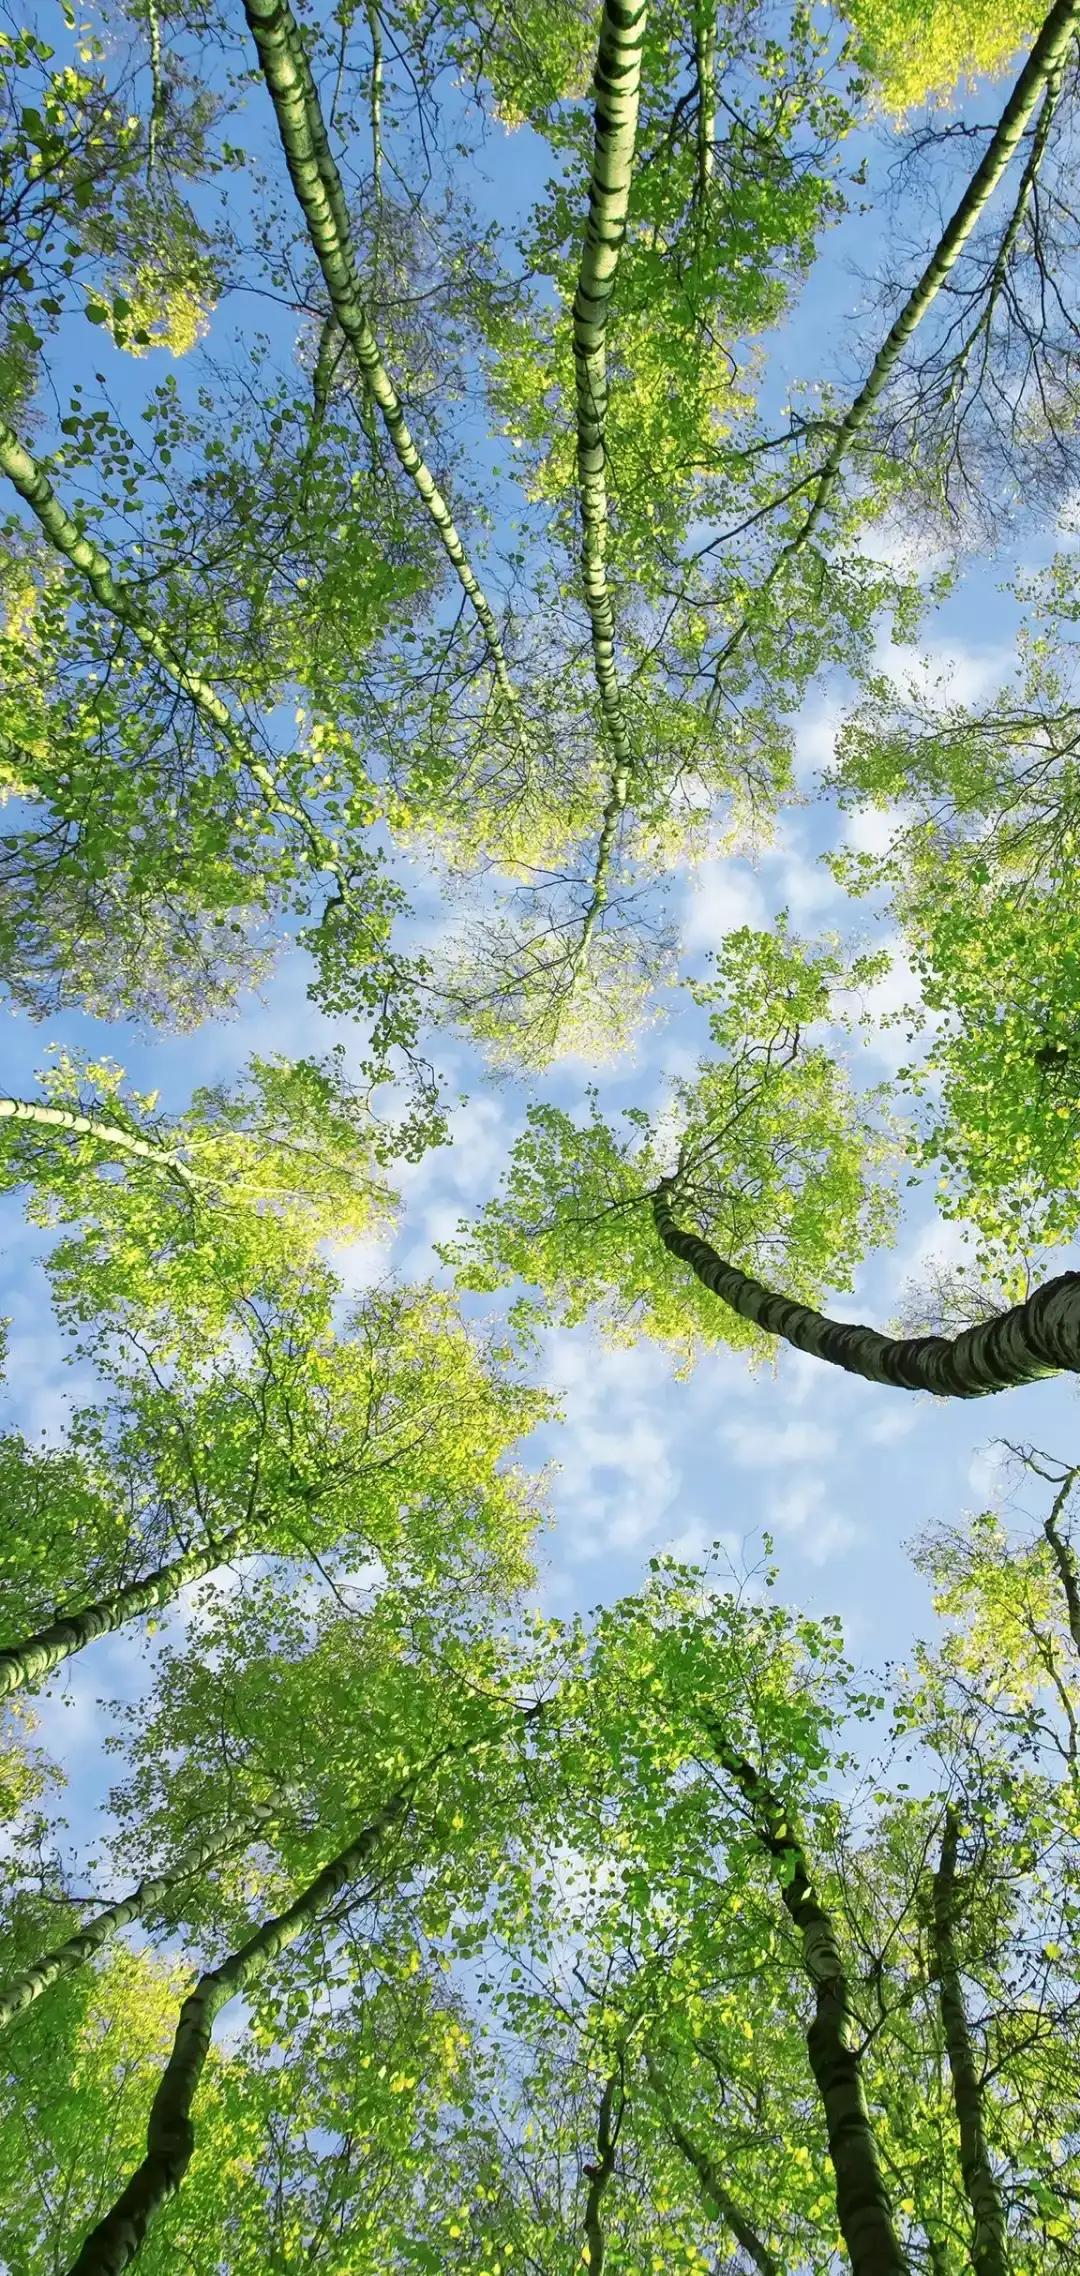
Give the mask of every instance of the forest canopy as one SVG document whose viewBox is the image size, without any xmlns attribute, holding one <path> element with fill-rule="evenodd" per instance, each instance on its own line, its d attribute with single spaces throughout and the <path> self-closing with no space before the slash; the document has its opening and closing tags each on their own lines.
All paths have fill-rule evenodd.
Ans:
<svg viewBox="0 0 1080 2276">
<path fill-rule="evenodd" d="M 1080 0 L 688 0 L 60 0 L 0 0 L 0 1201 L 6 1234 L 0 1473 L 0 2276 L 115 2276 L 128 2267 L 256 2276 L 1080 2276 L 1080 1453 L 1069 1447 L 1080 1325 L 1080 785 L 1074 627 L 1080 612 Z M 990 1408 L 1014 1434 L 976 1455 Z"/>
</svg>

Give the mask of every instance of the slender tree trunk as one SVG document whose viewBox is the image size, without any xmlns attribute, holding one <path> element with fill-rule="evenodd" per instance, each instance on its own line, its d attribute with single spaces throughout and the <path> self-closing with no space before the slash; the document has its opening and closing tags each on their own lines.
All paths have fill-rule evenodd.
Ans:
<svg viewBox="0 0 1080 2276">
<path fill-rule="evenodd" d="M 920 277 L 888 333 L 861 388 L 838 427 L 832 444 L 813 481 L 811 504 L 802 525 L 781 549 L 762 589 L 770 587 L 785 563 L 805 547 L 825 512 L 841 466 L 855 438 L 868 421 L 907 344 L 944 285 L 1010 163 L 1045 91 L 1054 88 L 1063 68 L 1070 41 L 1080 24 L 1080 0 L 1056 0 L 1020 73 L 981 160 Z M 722 666 L 744 640 L 752 619 L 752 611 L 741 620 L 722 647 L 714 667 L 717 682 Z"/>
<path fill-rule="evenodd" d="M 721 1764 L 748 1803 L 758 1840 L 782 1871 L 781 1898 L 801 1939 L 803 1966 L 814 1992 L 815 2014 L 806 2035 L 809 2061 L 823 2109 L 835 2180 L 838 2217 L 854 2276 L 907 2276 L 908 2264 L 895 2231 L 863 2089 L 859 2056 L 849 2043 L 852 2026 L 848 1984 L 832 1920 L 814 1892 L 807 1858 L 788 1814 L 772 1787 L 747 1759 L 731 1748 L 721 1727 L 705 1714 L 700 1716 Z"/>
<path fill-rule="evenodd" d="M 249 1939 L 216 1968 L 204 1973 L 182 2005 L 172 2051 L 155 2094 L 148 2121 L 146 2154 L 114 2205 L 86 2238 L 71 2268 L 70 2276 L 118 2276 L 136 2257 L 153 2217 L 179 2189 L 196 2146 L 192 2106 L 210 2048 L 214 2022 L 221 2009 L 260 1978 L 273 1960 L 317 1920 L 330 1901 L 353 1880 L 389 1828 L 406 1818 L 415 1786 L 415 1781 L 399 1789 L 375 1818 L 318 1874 L 288 1908 L 264 1921 Z"/>
<path fill-rule="evenodd" d="M 411 481 L 483 631 L 500 688 L 517 713 L 519 704 L 493 611 L 472 568 L 447 503 L 408 428 L 401 400 L 385 363 L 364 304 L 346 202 L 297 22 L 286 0 L 245 0 L 245 11 L 273 107 L 292 185 L 317 257 L 336 320 L 353 353 L 365 385 L 377 405 L 399 464 Z"/>
<path fill-rule="evenodd" d="M 190 1191 L 196 1183 L 181 1156 L 155 1141 L 145 1139 L 119 1125 L 102 1118 L 36 1102 L 26 1101 L 8 1096 L 0 1098 L 0 1120 L 12 1120 L 35 1127 L 91 1137 L 107 1148 L 126 1153 L 145 1161 L 182 1182 Z"/>
<path fill-rule="evenodd" d="M 188 1852 L 182 1862 L 168 1872 L 146 1878 L 125 1896 L 101 1911 L 63 1943 L 44 1953 L 29 1967 L 0 1988 L 0 2030 L 47 1991 L 55 1981 L 84 1965 L 122 1928 L 167 1904 L 174 1891 L 201 1869 L 250 1844 L 271 1813 L 271 1804 L 256 1812 L 247 1828 L 241 1831 L 234 1827 L 213 1835 Z"/>
<path fill-rule="evenodd" d="M 695 70 L 697 85 L 697 113 L 696 124 L 698 159 L 697 196 L 703 209 L 715 168 L 716 114 L 716 0 L 700 0 L 694 26 Z"/>
<path fill-rule="evenodd" d="M 610 2184 L 614 2171 L 619 2124 L 614 2115 L 614 2102 L 620 2075 L 616 2073 L 608 2080 L 601 2097 L 598 2116 L 597 2141 L 598 2158 L 588 2171 L 589 2182 L 583 2223 L 586 2239 L 586 2254 L 589 2276 L 602 2276 L 606 2252 L 601 2210 L 603 2198 Z"/>
<path fill-rule="evenodd" d="M 742 2212 L 727 2188 L 714 2161 L 686 2129 L 673 2110 L 666 2082 L 653 2056 L 646 2050 L 646 2065 L 649 2077 L 661 2106 L 664 2125 L 682 2155 L 695 2173 L 709 2208 L 714 2208 L 761 2276 L 781 2276 L 780 2265 L 759 2233 Z"/>
<path fill-rule="evenodd" d="M 772 1292 L 754 1278 L 722 1259 L 705 1238 L 677 1227 L 671 1209 L 671 1181 L 665 1180 L 652 1198 L 656 1226 L 661 1241 L 672 1256 L 689 1266 L 701 1283 L 742 1318 L 812 1356 L 872 1382 L 943 1397 L 972 1398 L 1021 1386 L 1061 1371 L 1080 1369 L 1080 1272 L 1065 1273 L 1044 1284 L 1026 1302 L 953 1337 L 890 1338 L 867 1326 L 833 1321 L 805 1305 Z"/>
<path fill-rule="evenodd" d="M 1075 1483 L 1077 1472 L 1073 1469 L 1062 1483 L 1043 1528 L 1065 1597 L 1069 1629 L 1076 1652 L 1080 1657 L 1080 1573 L 1071 1543 L 1065 1540 L 1057 1530 L 1058 1520 Z"/>
<path fill-rule="evenodd" d="M 306 508 L 310 493 L 311 475 L 329 405 L 331 385 L 346 345 L 340 333 L 335 316 L 331 313 L 324 320 L 320 330 L 315 363 L 312 375 L 312 413 L 309 433 L 298 468 L 298 487 L 301 505 Z"/>
<path fill-rule="evenodd" d="M 253 1528 L 238 1526 L 162 1565 L 142 1579 L 129 1582 L 115 1592 L 70 1613 L 58 1613 L 51 1624 L 0 1651 L 0 1700 L 29 1684 L 38 1683 L 56 1667 L 102 1635 L 112 1633 L 140 1614 L 152 1612 L 173 1601 L 185 1584 L 203 1578 L 234 1554 L 246 1552 L 253 1540 Z"/>
<path fill-rule="evenodd" d="M 377 274 L 378 241 L 383 168 L 382 115 L 384 72 L 384 53 L 381 20 L 376 0 L 364 0 L 372 51 L 369 96 L 369 121 L 372 145 L 372 185 L 375 204 L 375 219 L 376 257 L 373 263 L 373 274 Z"/>
<path fill-rule="evenodd" d="M 1003 233 L 992 271 L 984 309 L 956 358 L 950 393 L 952 401 L 958 396 L 971 355 L 979 339 L 983 338 L 983 371 L 985 366 L 993 317 L 1002 292 L 1032 191 L 1037 181 L 1060 97 L 1066 57 L 1063 50 L 1056 68 L 1047 74 L 1041 110 L 1007 227 Z"/>
<path fill-rule="evenodd" d="M 1003 2205 L 990 2162 L 983 2120 L 983 2098 L 964 2004 L 954 1932 L 959 1815 L 956 1805 L 947 1805 L 940 1860 L 933 1882 L 933 1937 L 940 2006 L 960 2137 L 961 2173 L 973 2220 L 972 2261 L 974 2276 L 1008 2276 L 1009 2260 Z"/>
<path fill-rule="evenodd" d="M 319 837 L 307 814 L 280 793 L 271 770 L 260 757 L 211 683 L 183 661 L 162 629 L 147 612 L 144 597 L 117 577 L 106 554 L 65 511 L 46 475 L 9 426 L 0 417 L 0 468 L 35 516 L 53 546 L 79 574 L 103 610 L 124 626 L 147 655 L 151 656 L 226 745 L 242 771 L 254 783 L 270 811 L 298 823 L 309 838 Z"/>
<path fill-rule="evenodd" d="M 608 523 L 606 468 L 606 326 L 626 229 L 638 116 L 642 47 L 647 11 L 646 0 L 605 0 L 595 77 L 595 133 L 585 237 L 573 312 L 577 429 L 577 470 L 582 529 L 582 578 L 591 627 L 594 672 L 614 767 L 594 864 L 591 894 L 575 964 L 576 977 L 607 897 L 607 878 L 619 820 L 626 804 L 633 763 L 631 736 L 616 666 L 614 613 L 605 564 Z"/>
</svg>

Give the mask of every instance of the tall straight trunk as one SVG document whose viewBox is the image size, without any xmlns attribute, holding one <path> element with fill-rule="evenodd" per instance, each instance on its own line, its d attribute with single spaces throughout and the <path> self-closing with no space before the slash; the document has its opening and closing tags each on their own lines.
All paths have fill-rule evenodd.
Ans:
<svg viewBox="0 0 1080 2276">
<path fill-rule="evenodd" d="M 98 1913 L 63 1943 L 45 1952 L 29 1967 L 0 1987 L 0 2030 L 43 1995 L 59 1979 L 85 1965 L 119 1930 L 168 1904 L 177 1889 L 199 1871 L 252 1842 L 273 1809 L 269 1803 L 255 1813 L 245 1829 L 231 1827 L 200 1842 L 170 1871 L 146 1877 L 126 1895 Z"/>
<path fill-rule="evenodd" d="M 588 2175 L 589 2183 L 583 2222 L 586 2237 L 585 2258 L 591 2276 L 602 2276 L 606 2255 L 606 2248 L 601 2211 L 603 2199 L 614 2173 L 619 2124 L 614 2115 L 614 2101 L 620 2074 L 614 2073 L 604 2088 L 599 2106 L 597 2136 L 597 2162 L 590 2167 Z"/>
<path fill-rule="evenodd" d="M 173 1601 L 185 1584 L 205 1577 L 235 1553 L 242 1553 L 251 1546 L 256 1528 L 238 1525 L 214 1540 L 203 1540 L 199 1545 L 112 1593 L 69 1613 L 59 1613 L 48 1626 L 0 1650 L 0 1700 L 26 1685 L 39 1682 L 61 1663 L 104 1634 L 112 1633 L 140 1614 L 152 1612 Z"/>
<path fill-rule="evenodd" d="M 271 770 L 261 758 L 211 682 L 184 661 L 161 626 L 148 611 L 144 596 L 117 576 L 106 554 L 66 511 L 46 475 L 11 428 L 0 417 L 0 468 L 34 514 L 52 545 L 78 573 L 102 609 L 123 626 L 191 702 L 198 713 L 229 750 L 241 771 L 253 782 L 269 810 L 298 824 L 323 860 L 325 850 L 310 818 L 279 791 Z"/>
<path fill-rule="evenodd" d="M 591 631 L 594 672 L 614 767 L 594 865 L 592 889 L 576 963 L 579 968 L 607 897 L 607 877 L 619 819 L 626 804 L 633 761 L 631 737 L 616 666 L 614 613 L 605 564 L 608 524 L 606 469 L 607 372 L 606 327 L 626 229 L 638 118 L 642 49 L 647 11 L 646 0 L 605 0 L 595 75 L 594 143 L 584 244 L 573 308 L 577 435 L 577 472 L 582 531 L 582 578 Z"/>
<path fill-rule="evenodd" d="M 189 1191 L 194 1189 L 195 1181 L 181 1156 L 156 1141 L 146 1139 L 103 1117 L 93 1116 L 39 1102 L 21 1100 L 11 1096 L 0 1096 L 0 1121 L 9 1120 L 39 1128 L 92 1138 L 106 1148 L 136 1157 L 180 1181 Z"/>
<path fill-rule="evenodd" d="M 672 2140 L 694 2172 L 709 2207 L 714 2209 L 761 2276 L 782 2276 L 780 2265 L 760 2234 L 744 2214 L 729 2190 L 714 2159 L 689 2132 L 673 2110 L 666 2081 L 652 2054 L 646 2049 L 646 2069 L 661 2107 L 664 2125 Z"/>
<path fill-rule="evenodd" d="M 409 430 L 400 397 L 384 360 L 365 306 L 345 197 L 297 22 L 287 0 L 245 0 L 245 11 L 274 111 L 291 181 L 340 331 L 348 342 L 365 385 L 381 413 L 392 448 L 405 474 L 409 477 L 484 634 L 499 687 L 517 714 L 519 704 L 495 616 L 469 560 L 447 503 Z"/>
<path fill-rule="evenodd" d="M 671 1209 L 671 1181 L 664 1181 L 653 1196 L 654 1219 L 659 1237 L 670 1254 L 690 1267 L 700 1282 L 740 1317 L 812 1356 L 872 1382 L 943 1397 L 973 1398 L 1038 1381 L 1058 1371 L 1080 1369 L 1080 1272 L 1065 1273 L 1045 1283 L 1026 1302 L 954 1337 L 890 1338 L 867 1326 L 833 1321 L 808 1306 L 768 1290 L 761 1282 L 722 1259 L 707 1240 L 676 1225 Z"/>
<path fill-rule="evenodd" d="M 705 203 L 715 170 L 716 116 L 717 105 L 716 82 L 716 0 L 702 0 L 695 14 L 694 29 L 695 72 L 697 91 L 696 131 L 698 160 L 697 197 L 702 207 L 702 220 L 706 222 Z"/>
<path fill-rule="evenodd" d="M 762 589 L 771 586 L 785 562 L 799 553 L 812 537 L 826 509 L 841 466 L 854 440 L 868 421 L 908 343 L 942 289 L 1013 158 L 1036 109 L 1048 91 L 1055 100 L 1070 41 L 1080 25 L 1080 0 L 1057 0 L 1045 20 L 978 165 L 922 273 L 885 338 L 866 379 L 840 423 L 829 450 L 812 481 L 811 505 L 801 525 L 780 550 Z M 723 665 L 745 638 L 753 616 L 748 612 L 725 642 L 713 666 L 717 682 Z M 1021 192 L 1025 201 L 1031 184 L 1026 180 Z"/>
<path fill-rule="evenodd" d="M 729 1743 L 722 1728 L 704 1712 L 700 1717 L 719 1761 L 749 1806 L 758 1842 L 781 1870 L 781 1899 L 800 1937 L 804 1970 L 814 1990 L 815 2014 L 806 2035 L 809 2061 L 823 2110 L 836 2190 L 838 2219 L 855 2276 L 907 2276 L 908 2264 L 894 2227 L 864 2093 L 859 2055 L 848 2042 L 853 2028 L 848 1983 L 832 1918 L 815 1894 L 807 1857 L 789 1814 L 767 1779 Z"/>
<path fill-rule="evenodd" d="M 983 2099 L 963 1997 L 955 1935 L 959 1811 L 954 1804 L 947 1805 L 939 1865 L 933 1877 L 932 1931 L 940 2007 L 960 2138 L 961 2174 L 973 2221 L 971 2254 L 974 2276 L 1008 2276 L 1009 2260 L 1004 2211 L 990 2162 L 984 2124 Z"/>
<path fill-rule="evenodd" d="M 374 230 L 375 234 L 375 258 L 373 262 L 373 274 L 377 274 L 378 260 L 378 243 L 383 170 L 382 117 L 384 75 L 384 48 L 381 20 L 376 0 L 364 0 L 372 51 L 369 91 L 369 122 L 372 146 L 372 185 L 375 202 Z"/>
<path fill-rule="evenodd" d="M 203 1973 L 181 2007 L 173 2048 L 154 2097 L 148 2122 L 146 2154 L 119 2197 L 85 2240 L 71 2268 L 70 2276 L 118 2276 L 136 2257 L 152 2219 L 179 2189 L 196 2146 L 191 2110 L 209 2052 L 215 2019 L 225 2005 L 252 1986 L 264 1973 L 273 1960 L 315 1922 L 334 1897 L 353 1880 L 390 1827 L 406 1819 L 416 1780 L 399 1789 L 384 1807 L 282 1912 L 266 1919 L 247 1941 L 217 1967 Z"/>
</svg>

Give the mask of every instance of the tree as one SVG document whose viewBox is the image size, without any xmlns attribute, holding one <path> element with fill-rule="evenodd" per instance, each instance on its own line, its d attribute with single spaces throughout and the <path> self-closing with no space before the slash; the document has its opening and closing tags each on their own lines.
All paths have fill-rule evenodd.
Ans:
<svg viewBox="0 0 1080 2276">
<path fill-rule="evenodd" d="M 0 1691 L 17 1701 L 0 1762 L 0 2256 L 5 2266 L 364 2276 L 615 2276 L 1075 2276 L 1080 2126 L 1074 1464 L 1026 1454 L 1047 1505 L 1030 1539 L 993 1512 L 930 1532 L 917 1547 L 939 1626 L 886 1680 L 849 1664 L 836 1623 L 783 1606 L 776 1577 L 656 1560 L 640 1589 L 562 1622 L 528 1596 L 541 1498 L 525 1441 L 556 1409 L 536 1380 L 542 1329 L 594 1320 L 617 1341 L 649 1336 L 685 1367 L 720 1342 L 761 1361 L 779 1339 L 872 1381 L 968 1398 L 1080 1365 L 1080 1279 L 1053 1259 L 1076 1225 L 1072 570 L 1067 550 L 1016 588 L 1034 607 L 1015 686 L 977 704 L 896 695 L 879 642 L 911 639 L 976 543 L 1060 511 L 1075 470 L 1077 4 L 908 8 L 516 2 L 109 0 L 102 19 L 0 34 L 0 468 L 8 488 L 0 641 L 0 975 L 14 1013 L 194 1029 L 291 955 L 322 1012 L 358 1023 L 327 1060 L 258 1056 L 176 1108 L 74 1023 L 39 1081 L 0 1091 L 0 1186 L 45 1240 L 43 1287 L 85 1381 L 63 1431 L 33 1442 L 16 1404 L 1 1436 Z M 867 1083 L 858 1054 L 891 966 L 853 930 L 803 938 L 786 916 L 735 927 L 703 970 L 684 919 L 692 865 L 766 847 L 796 789 L 796 713 L 812 691 L 844 712 L 833 782 L 854 818 L 838 881 L 884 889 L 923 996 L 901 1010 L 919 1064 Z M 450 1085 L 483 1083 L 482 1058 L 528 1087 L 502 1185 L 439 1251 L 457 1287 L 355 1273 L 355 1244 L 413 1227 L 421 1157 L 451 1137 Z M 819 1311 L 894 1230 L 900 1181 L 933 1166 L 978 1235 L 977 1277 L 932 1293 L 930 1332 L 886 1336 Z M 53 1741 L 52 1675 L 87 1651 L 116 1773 L 101 1842 L 70 1835 L 18 1694 L 36 1690 Z M 834 326 L 821 254 L 832 226 L 883 200 L 893 159 L 902 206 L 865 320 Z M 597 1069 L 661 1015 L 673 1021 L 664 1083 L 617 1091 Z M 932 577 L 904 554 L 913 533 L 949 553 Z"/>
</svg>

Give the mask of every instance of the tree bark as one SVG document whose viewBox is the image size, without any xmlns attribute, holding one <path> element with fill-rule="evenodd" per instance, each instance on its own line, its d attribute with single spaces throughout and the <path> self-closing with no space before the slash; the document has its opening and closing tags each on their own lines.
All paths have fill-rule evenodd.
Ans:
<svg viewBox="0 0 1080 2276">
<path fill-rule="evenodd" d="M 1008 2276 L 1009 2260 L 1003 2205 L 990 2162 L 983 2117 L 983 2099 L 963 1997 L 954 1931 L 959 1814 L 955 1804 L 947 1805 L 940 1860 L 933 1879 L 933 1938 L 940 2006 L 960 2137 L 960 2161 L 964 2189 L 971 2209 L 973 2224 L 971 2255 L 974 2276 Z"/>
<path fill-rule="evenodd" d="M 781 2276 L 780 2264 L 758 2232 L 742 2212 L 727 2188 L 713 2159 L 691 2135 L 673 2111 L 666 2082 L 653 2056 L 646 2050 L 646 2068 L 663 2113 L 663 2122 L 673 2141 L 696 2175 L 704 2197 L 736 2239 L 737 2243 L 762 2276 Z"/>
<path fill-rule="evenodd" d="M 186 1584 L 204 1577 L 236 1553 L 242 1553 L 252 1545 L 252 1528 L 236 1526 L 213 1541 L 206 1540 L 179 1557 L 165 1563 L 140 1580 L 129 1582 L 112 1594 L 68 1614 L 58 1613 L 51 1624 L 0 1651 L 0 1700 L 27 1685 L 41 1681 L 53 1669 L 100 1636 L 111 1633 L 142 1613 L 152 1612 L 172 1601 Z"/>
<path fill-rule="evenodd" d="M 365 386 L 377 404 L 398 462 L 411 481 L 484 634 L 500 688 L 517 715 L 519 703 L 493 611 L 472 568 L 448 506 L 409 429 L 401 400 L 385 363 L 365 307 L 353 245 L 348 210 L 298 26 L 287 0 L 245 0 L 245 11 L 274 110 L 291 182 L 323 277 L 337 323 L 352 352 Z"/>
<path fill-rule="evenodd" d="M 211 683 L 183 661 L 162 629 L 147 612 L 142 596 L 117 577 L 106 554 L 65 511 L 46 475 L 9 426 L 0 417 L 0 468 L 35 516 L 53 546 L 79 574 L 103 610 L 124 626 L 227 746 L 238 766 L 253 781 L 269 810 L 298 824 L 310 839 L 318 837 L 308 815 L 279 792 L 272 771 L 259 756 Z"/>
<path fill-rule="evenodd" d="M 602 2276 L 606 2253 L 606 2248 L 601 2213 L 602 2200 L 610 2184 L 614 2171 L 619 2124 L 614 2118 L 614 2099 L 620 2076 L 616 2072 L 606 2083 L 599 2106 L 597 2136 L 598 2162 L 589 2169 L 589 2182 L 583 2223 L 586 2239 L 586 2253 L 589 2276 Z"/>
<path fill-rule="evenodd" d="M 822 2105 L 835 2181 L 838 2218 L 855 2276 L 908 2276 L 908 2263 L 897 2237 L 864 2094 L 859 2056 L 848 2042 L 851 2025 L 849 1988 L 832 1919 L 815 1894 L 805 1852 L 784 1806 L 767 1780 L 729 1744 L 721 1727 L 704 1713 L 700 1718 L 721 1764 L 748 1804 L 758 1842 L 782 1870 L 781 1898 L 801 1941 L 803 1966 L 814 1992 L 815 2014 L 807 2032 L 809 2062 Z"/>
<path fill-rule="evenodd" d="M 577 469 L 582 528 L 582 578 L 591 631 L 594 670 L 606 733 L 615 762 L 594 865 L 592 888 L 575 965 L 580 968 L 607 895 L 607 876 L 617 828 L 627 797 L 634 758 L 624 700 L 616 669 L 614 615 L 605 562 L 608 522 L 605 433 L 607 408 L 606 326 L 625 234 L 636 138 L 646 0 L 605 0 L 595 76 L 595 132 L 585 237 L 573 311 L 577 430 Z"/>
<path fill-rule="evenodd" d="M 677 1227 L 671 1210 L 671 1181 L 664 1181 L 652 1199 L 657 1233 L 671 1255 L 691 1268 L 698 1280 L 740 1317 L 812 1356 L 872 1382 L 911 1391 L 927 1391 L 938 1397 L 973 1398 L 1024 1385 L 1061 1371 L 1080 1369 L 1080 1273 L 1065 1273 L 1044 1284 L 1025 1303 L 952 1337 L 890 1338 L 867 1326 L 833 1321 L 808 1306 L 770 1291 L 754 1278 L 722 1259 L 705 1238 Z"/>
<path fill-rule="evenodd" d="M 269 1803 L 255 1814 L 246 1831 L 230 1828 L 205 1840 L 187 1854 L 180 1864 L 168 1872 L 145 1878 L 129 1893 L 101 1911 L 63 1943 L 43 1954 L 29 1967 L 0 1988 L 0 2030 L 34 2002 L 59 1979 L 87 1963 L 108 1940 L 127 1925 L 166 1904 L 175 1889 L 201 1869 L 251 1842 L 272 1811 Z"/>
<path fill-rule="evenodd" d="M 180 2188 L 195 2148 L 195 2131 L 190 2112 L 210 2048 L 214 2021 L 222 2008 L 256 1981 L 274 1959 L 315 1922 L 324 1908 L 355 1876 L 387 1830 L 406 1816 L 416 1781 L 398 1790 L 384 1808 L 308 1885 L 286 1910 L 265 1920 L 249 1939 L 216 1968 L 203 1973 L 181 2008 L 173 2048 L 153 2101 L 148 2122 L 146 2154 L 115 2203 L 84 2241 L 69 2276 L 118 2276 L 136 2257 L 152 2219 Z"/>
<path fill-rule="evenodd" d="M 920 277 L 886 336 L 864 383 L 840 423 L 829 451 L 813 480 L 811 505 L 802 525 L 781 549 L 762 589 L 772 585 L 785 562 L 799 553 L 811 538 L 825 510 L 845 456 L 874 409 L 904 349 L 944 285 L 1012 159 L 1045 90 L 1054 88 L 1063 68 L 1070 39 L 1080 24 L 1080 0 L 1055 0 L 1015 84 L 983 156 Z M 724 644 L 714 666 L 716 683 L 723 665 L 743 641 L 753 617 L 748 612 Z"/>
<path fill-rule="evenodd" d="M 190 1192 L 195 1189 L 195 1180 L 180 1156 L 155 1141 L 145 1139 L 119 1125 L 102 1118 L 41 1103 L 0 1096 L 0 1121 L 11 1120 L 50 1130 L 56 1129 L 77 1136 L 89 1136 L 107 1148 L 122 1151 L 148 1163 L 179 1180 Z"/>
<path fill-rule="evenodd" d="M 1076 1480 L 1077 1473 L 1074 1469 L 1062 1483 L 1049 1514 L 1044 1522 L 1043 1531 L 1052 1555 L 1065 1598 L 1069 1630 L 1076 1652 L 1080 1658 L 1080 1575 L 1072 1545 L 1057 1532 L 1057 1521 Z"/>
</svg>

